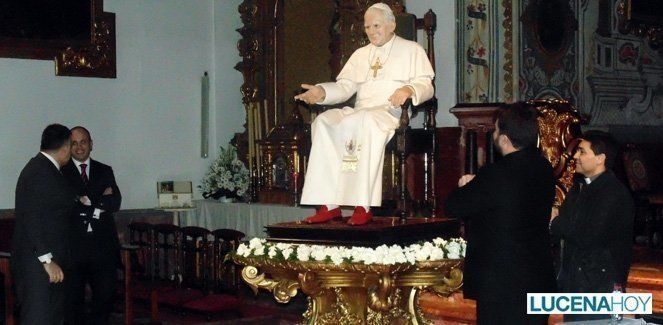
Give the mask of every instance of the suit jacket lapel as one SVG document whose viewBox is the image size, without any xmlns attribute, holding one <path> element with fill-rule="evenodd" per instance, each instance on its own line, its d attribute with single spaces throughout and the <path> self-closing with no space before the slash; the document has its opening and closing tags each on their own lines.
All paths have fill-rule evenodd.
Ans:
<svg viewBox="0 0 663 325">
<path fill-rule="evenodd" d="M 97 162 L 91 159 L 90 158 L 89 177 L 88 186 L 95 183 L 99 180 L 101 175 L 100 176 L 99 166 Z"/>
<path fill-rule="evenodd" d="M 74 160 L 70 160 L 68 164 L 67 164 L 63 167 L 63 171 L 67 176 L 69 178 L 74 182 L 76 188 L 79 189 L 86 189 L 86 186 L 83 181 L 80 172 L 79 172 L 77 167 L 73 161 Z"/>
</svg>

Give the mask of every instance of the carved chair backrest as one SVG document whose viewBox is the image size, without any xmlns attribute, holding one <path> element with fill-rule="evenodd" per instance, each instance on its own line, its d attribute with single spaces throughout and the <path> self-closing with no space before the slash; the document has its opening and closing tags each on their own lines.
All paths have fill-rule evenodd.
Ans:
<svg viewBox="0 0 663 325">
<path fill-rule="evenodd" d="M 211 232 L 204 228 L 191 226 L 182 228 L 182 237 L 183 285 L 187 287 L 197 288 L 207 290 L 209 286 L 210 265 L 209 261 L 211 248 L 209 242 Z"/>
<path fill-rule="evenodd" d="M 154 277 L 160 280 L 176 282 L 177 283 L 181 282 L 180 275 L 180 260 L 182 230 L 179 226 L 172 224 L 156 224 L 153 226 L 154 232 L 154 255 L 153 259 L 154 267 Z"/>
<path fill-rule="evenodd" d="M 412 105 L 412 100 L 408 99 L 403 106 L 396 135 L 393 139 L 398 158 L 398 165 L 399 175 L 397 179 L 392 179 L 391 184 L 387 183 L 384 187 L 385 189 L 394 188 L 398 189 L 397 194 L 399 215 L 403 219 L 412 215 L 410 210 L 415 207 L 414 215 L 436 216 L 435 208 L 436 204 L 434 179 L 432 171 L 435 167 L 435 134 L 436 122 L 435 117 L 437 110 L 437 100 L 435 96 L 429 100 L 416 106 Z M 417 34 L 419 30 L 423 31 L 426 38 L 426 53 L 434 70 L 435 64 L 434 34 L 436 26 L 436 14 L 430 10 L 421 19 L 412 14 L 404 12 L 402 6 L 394 5 L 394 12 L 396 19 L 396 34 L 401 37 L 413 41 L 417 41 Z M 420 112 L 424 112 L 423 125 L 423 132 L 414 133 L 410 128 L 410 118 L 415 116 Z M 416 160 L 411 154 L 426 157 L 421 159 L 422 164 L 412 163 Z M 415 172 L 416 167 L 421 167 L 422 173 Z M 415 201 L 419 202 L 417 207 L 413 205 Z M 387 148 L 393 148 L 392 144 L 388 144 Z M 413 184 L 426 184 L 419 187 Z M 413 176 L 423 174 L 422 178 Z M 412 158 L 408 164 L 408 157 Z M 408 179 L 408 175 L 412 176 Z M 388 175 L 385 179 L 389 179 Z"/>
<path fill-rule="evenodd" d="M 434 35 L 436 27 L 436 15 L 431 9 L 426 13 L 423 18 L 417 18 L 414 14 L 403 12 L 400 7 L 396 7 L 394 11 L 396 22 L 396 29 L 395 33 L 402 38 L 416 42 L 418 31 L 423 31 L 426 43 L 425 49 L 429 60 L 435 71 L 435 58 Z M 436 125 L 435 116 L 437 109 L 437 101 L 435 97 L 434 98 L 417 106 L 412 106 L 410 101 L 405 105 L 412 113 L 413 118 L 421 111 L 425 112 L 424 121 L 424 129 L 434 129 Z M 401 128 L 408 126 L 410 121 L 406 110 L 404 110 L 400 122 Z"/>
<path fill-rule="evenodd" d="M 141 222 L 132 222 L 127 226 L 129 231 L 129 244 L 137 247 L 136 250 L 131 251 L 131 262 L 133 275 L 136 280 L 149 280 L 153 279 L 153 272 L 154 268 L 153 259 L 153 228 L 152 224 Z"/>
<path fill-rule="evenodd" d="M 239 276 L 236 266 L 230 259 L 231 254 L 236 250 L 240 243 L 241 239 L 245 237 L 245 234 L 239 231 L 231 229 L 218 229 L 211 232 L 214 238 L 213 247 L 213 269 L 212 278 L 214 287 L 220 291 L 227 291 L 236 292 L 240 283 Z"/>
</svg>

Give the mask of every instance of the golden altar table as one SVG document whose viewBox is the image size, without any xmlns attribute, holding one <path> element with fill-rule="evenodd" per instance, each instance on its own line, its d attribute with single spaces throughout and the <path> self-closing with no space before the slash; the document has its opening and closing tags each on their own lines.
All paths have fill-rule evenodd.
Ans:
<svg viewBox="0 0 663 325">
<path fill-rule="evenodd" d="M 266 256 L 258 257 L 245 257 L 236 254 L 232 260 L 243 266 L 242 277 L 256 293 L 261 288 L 272 292 L 277 302 L 286 303 L 301 290 L 308 298 L 308 309 L 303 315 L 307 324 L 425 324 L 430 323 L 424 316 L 418 306 L 419 292 L 426 291 L 440 295 L 447 296 L 456 291 L 463 285 L 463 259 L 443 259 L 435 261 L 418 261 L 413 264 L 408 263 L 386 264 L 343 263 L 337 264 L 325 262 L 271 259 Z"/>
</svg>

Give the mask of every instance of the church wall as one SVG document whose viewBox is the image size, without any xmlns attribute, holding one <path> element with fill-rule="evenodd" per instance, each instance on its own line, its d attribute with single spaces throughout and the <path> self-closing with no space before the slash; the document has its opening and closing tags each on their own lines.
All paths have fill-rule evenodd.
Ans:
<svg viewBox="0 0 663 325">
<path fill-rule="evenodd" d="M 214 158 L 211 152 L 217 152 L 218 145 L 227 148 L 229 142 L 235 133 L 243 132 L 246 115 L 240 90 L 243 80 L 241 73 L 234 69 L 235 65 L 241 60 L 237 47 L 237 43 L 241 36 L 236 30 L 242 26 L 238 10 L 241 0 L 214 0 L 214 51 L 216 87 L 216 108 L 217 112 L 215 121 L 216 131 L 215 135 L 217 146 L 213 148 L 210 143 L 210 157 Z M 212 162 L 207 160 L 208 165 Z"/>
<path fill-rule="evenodd" d="M 650 138 L 649 134 L 662 134 L 654 131 L 663 123 L 663 59 L 662 51 L 651 48 L 647 39 L 621 30 L 623 16 L 619 12 L 624 0 L 579 1 L 575 0 L 533 0 L 511 1 L 459 0 L 456 7 L 457 25 L 457 56 L 458 102 L 476 103 L 485 102 L 507 102 L 537 98 L 561 98 L 569 101 L 589 117 L 589 127 L 631 126 L 619 129 L 633 133 L 642 133 L 644 138 Z M 642 132 L 644 126 L 649 127 L 647 132 Z"/>
<path fill-rule="evenodd" d="M 663 135 L 658 127 L 663 124 L 663 50 L 652 49 L 648 40 L 644 37 L 621 31 L 620 27 L 623 23 L 620 13 L 621 0 L 603 0 L 604 12 L 599 11 L 595 2 L 581 7 L 580 19 L 582 31 L 581 38 L 585 48 L 584 68 L 581 72 L 585 90 L 583 94 L 581 111 L 591 116 L 590 125 L 595 126 L 617 125 L 624 126 L 631 126 L 629 133 L 642 134 L 642 138 L 649 138 L 648 133 L 655 133 L 658 141 L 662 141 Z M 598 27 L 603 24 L 603 30 L 599 32 Z"/>
<path fill-rule="evenodd" d="M 457 119 L 453 115 L 449 113 L 449 109 L 456 105 L 456 46 L 455 42 L 456 36 L 455 0 L 410 0 L 405 2 L 407 12 L 413 13 L 418 17 L 422 17 L 431 8 L 437 16 L 437 26 L 435 37 L 436 63 L 435 61 L 436 75 L 435 85 L 436 87 L 436 95 L 438 99 L 438 112 L 436 116 L 437 127 L 453 126 L 457 126 Z M 415 126 L 423 124 L 419 121 L 413 121 L 411 124 Z M 421 40 L 426 39 L 420 34 L 417 39 Z"/>
<path fill-rule="evenodd" d="M 244 117 L 239 90 L 241 75 L 232 68 L 239 60 L 235 44 L 239 36 L 234 30 L 240 26 L 237 12 L 238 0 L 181 1 L 177 0 L 104 0 L 105 11 L 116 13 L 117 59 L 117 79 L 55 77 L 53 61 L 28 60 L 0 58 L 0 158 L 0 208 L 13 208 L 16 179 L 25 163 L 38 152 L 41 132 L 46 125 L 55 122 L 70 126 L 81 124 L 90 129 L 94 142 L 93 158 L 112 165 L 123 196 L 123 208 L 147 208 L 156 206 L 155 183 L 160 180 L 189 180 L 198 185 L 220 144 L 227 144 L 233 133 L 241 129 Z M 200 159 L 200 79 L 205 70 L 211 74 L 210 108 L 210 158 Z"/>
<path fill-rule="evenodd" d="M 517 43 L 518 39 L 514 39 L 518 34 L 519 27 L 518 20 L 518 1 L 506 0 L 493 1 L 475 0 L 458 0 L 455 10 L 457 21 L 457 36 L 456 40 L 457 54 L 457 70 L 455 71 L 458 83 L 456 96 L 458 103 L 513 102 L 517 96 L 518 85 L 517 66 L 518 62 Z"/>
</svg>

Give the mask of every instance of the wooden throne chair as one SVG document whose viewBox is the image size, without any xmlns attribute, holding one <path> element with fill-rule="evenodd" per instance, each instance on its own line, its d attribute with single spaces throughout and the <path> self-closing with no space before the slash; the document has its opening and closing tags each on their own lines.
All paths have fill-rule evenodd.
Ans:
<svg viewBox="0 0 663 325">
<path fill-rule="evenodd" d="M 252 175 L 252 196 L 260 202 L 296 205 L 304 179 L 310 143 L 309 124 L 320 110 L 301 107 L 291 99 L 301 82 L 317 82 L 333 80 L 351 54 L 367 42 L 363 32 L 363 12 L 377 0 L 361 2 L 350 0 L 317 3 L 314 13 L 300 8 L 290 7 L 288 2 L 269 0 L 244 0 L 239 9 L 244 26 L 238 30 L 242 37 L 238 44 L 242 61 L 235 66 L 244 76 L 244 83 L 241 88 L 247 116 L 246 132 L 235 135 L 233 142 L 238 148 L 238 155 L 248 165 Z M 435 136 L 437 102 L 435 98 L 417 107 L 406 106 L 395 138 L 388 146 L 383 177 L 383 205 L 391 208 L 390 215 L 397 207 L 403 216 L 411 215 L 411 207 L 417 207 L 417 214 L 435 215 L 435 190 L 434 181 L 435 159 Z M 397 34 L 407 39 L 416 40 L 417 31 L 424 31 L 429 59 L 434 64 L 434 48 L 435 15 L 431 10 L 421 19 L 405 12 L 402 1 L 386 0 L 393 10 L 397 20 Z M 296 54 L 311 50 L 311 44 L 302 44 L 307 41 L 287 32 L 294 29 L 288 24 L 320 25 L 321 21 L 310 22 L 308 16 L 318 14 L 324 16 L 325 10 L 328 14 L 330 30 L 308 31 L 310 39 L 315 37 L 316 47 L 322 48 L 322 52 L 306 54 L 306 59 L 326 56 L 327 60 L 319 58 L 315 65 L 315 71 L 307 68 Z M 422 113 L 424 128 L 410 128 L 410 118 Z M 307 50 L 292 50 L 286 42 L 298 42 L 303 43 L 297 45 Z M 303 71 L 300 76 L 292 77 L 300 67 Z M 324 75 L 314 74 L 325 69 Z M 309 12 L 303 18 L 302 12 Z"/>
<path fill-rule="evenodd" d="M 414 107 L 409 99 L 404 106 L 396 133 L 390 144 L 387 145 L 387 160 L 394 155 L 398 156 L 398 160 L 390 159 L 392 161 L 398 161 L 398 166 L 392 166 L 392 170 L 398 170 L 398 179 L 392 179 L 391 185 L 392 193 L 396 193 L 397 213 L 403 220 L 408 217 L 416 215 L 430 217 L 436 217 L 436 197 L 434 180 L 436 143 L 435 135 L 437 106 L 437 98 L 435 94 L 431 99 Z M 402 7 L 396 6 L 395 12 L 397 27 L 396 34 L 408 40 L 417 41 L 417 31 L 422 30 L 426 39 L 426 53 L 434 71 L 435 67 L 434 33 L 436 28 L 436 15 L 431 9 L 421 19 L 412 14 L 404 12 Z M 412 128 L 410 124 L 411 118 L 415 118 L 419 113 L 423 114 L 423 128 Z"/>
</svg>

